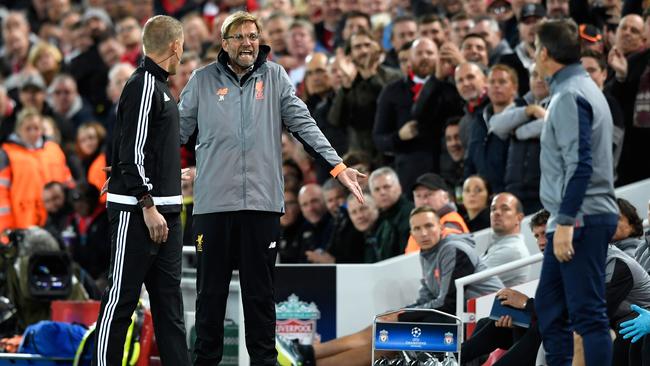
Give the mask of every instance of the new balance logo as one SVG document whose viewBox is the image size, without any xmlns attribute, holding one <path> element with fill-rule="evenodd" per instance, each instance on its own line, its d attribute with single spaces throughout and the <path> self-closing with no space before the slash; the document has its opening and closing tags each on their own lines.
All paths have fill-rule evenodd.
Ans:
<svg viewBox="0 0 650 366">
<path fill-rule="evenodd" d="M 166 102 L 171 100 L 171 99 L 166 93 L 162 93 L 164 94 L 164 101 Z"/>
<path fill-rule="evenodd" d="M 272 241 L 274 242 L 271 242 L 268 248 L 271 249 L 275 248 L 276 246 L 276 241 Z"/>
</svg>

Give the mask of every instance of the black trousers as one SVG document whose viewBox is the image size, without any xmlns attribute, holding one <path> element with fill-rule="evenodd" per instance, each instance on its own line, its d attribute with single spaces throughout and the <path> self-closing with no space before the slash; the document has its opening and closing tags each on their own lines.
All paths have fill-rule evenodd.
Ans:
<svg viewBox="0 0 650 366">
<path fill-rule="evenodd" d="M 478 321 L 474 335 L 462 344 L 461 353 L 463 364 L 469 364 L 478 357 L 487 355 L 498 348 L 509 350 L 495 365 L 503 366 L 507 365 L 534 366 L 539 348 L 541 344 L 541 336 L 535 323 L 528 329 L 519 327 L 511 328 L 503 328 L 495 326 L 495 321 L 488 318 L 484 318 Z"/>
<path fill-rule="evenodd" d="M 193 223 L 194 238 L 197 251 L 197 285 L 196 320 L 195 365 L 216 365 L 222 360 L 224 333 L 224 320 L 230 281 L 233 269 L 238 268 L 241 288 L 245 323 L 246 346 L 250 357 L 251 365 L 275 365 L 277 357 L 275 346 L 275 326 L 274 273 L 277 245 L 280 235 L 280 215 L 276 213 L 255 211 L 238 211 L 195 215 Z"/>
<path fill-rule="evenodd" d="M 182 297 L 180 288 L 182 248 L 182 231 L 179 213 L 164 214 L 169 230 L 167 242 L 160 244 L 154 243 L 151 239 L 141 212 L 131 212 L 108 209 L 111 231 L 111 257 L 107 289 L 103 294 L 99 316 L 97 323 L 94 356 L 92 362 L 94 366 L 122 365 L 123 351 L 127 330 L 131 322 L 131 318 L 139 299 L 143 282 L 146 287 L 149 295 L 155 335 L 161 359 L 162 365 L 177 365 L 182 366 L 190 364 L 184 322 Z"/>
</svg>

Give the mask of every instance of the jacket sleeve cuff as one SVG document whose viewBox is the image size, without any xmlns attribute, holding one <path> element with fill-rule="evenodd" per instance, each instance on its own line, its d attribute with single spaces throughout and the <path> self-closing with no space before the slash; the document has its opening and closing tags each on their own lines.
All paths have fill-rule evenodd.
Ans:
<svg viewBox="0 0 650 366">
<path fill-rule="evenodd" d="M 330 172 L 330 175 L 335 178 L 344 170 L 348 167 L 343 163 L 340 163 L 334 167 Z"/>
<path fill-rule="evenodd" d="M 575 217 L 563 214 L 559 214 L 556 218 L 556 222 L 558 225 L 569 226 L 574 226 L 576 220 Z"/>
</svg>

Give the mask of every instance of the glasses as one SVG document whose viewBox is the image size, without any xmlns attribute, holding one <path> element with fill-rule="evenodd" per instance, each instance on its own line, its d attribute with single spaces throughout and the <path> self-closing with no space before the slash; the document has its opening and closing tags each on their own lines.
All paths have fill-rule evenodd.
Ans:
<svg viewBox="0 0 650 366">
<path fill-rule="evenodd" d="M 242 43 L 244 40 L 244 38 L 247 38 L 250 42 L 254 42 L 258 40 L 259 40 L 259 34 L 257 33 L 250 33 L 246 35 L 240 34 L 236 34 L 229 36 L 223 38 L 226 39 L 232 39 L 238 43 Z"/>
</svg>

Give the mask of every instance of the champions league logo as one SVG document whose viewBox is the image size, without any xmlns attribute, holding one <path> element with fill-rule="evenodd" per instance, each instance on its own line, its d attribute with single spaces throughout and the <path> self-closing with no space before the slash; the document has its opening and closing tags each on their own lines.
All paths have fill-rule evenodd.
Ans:
<svg viewBox="0 0 650 366">
<path fill-rule="evenodd" d="M 381 329 L 379 338 L 380 342 L 385 343 L 387 340 L 388 342 L 388 331 L 384 330 L 382 330 Z"/>
<path fill-rule="evenodd" d="M 453 333 L 449 332 L 448 332 L 444 334 L 444 343 L 445 345 L 449 345 L 453 344 L 454 340 L 454 336 Z"/>
<path fill-rule="evenodd" d="M 411 331 L 411 335 L 415 338 L 419 338 L 421 336 L 422 332 L 420 328 L 418 327 L 413 327 Z"/>
</svg>

